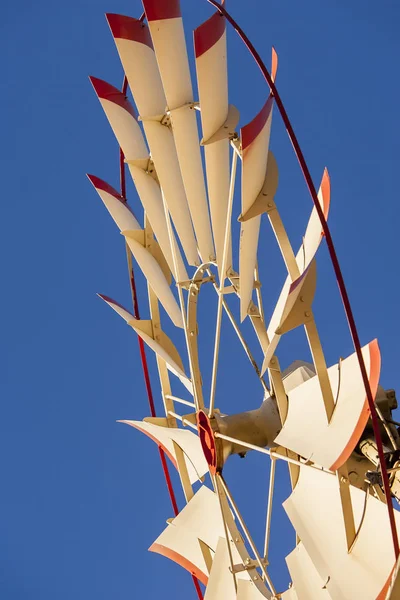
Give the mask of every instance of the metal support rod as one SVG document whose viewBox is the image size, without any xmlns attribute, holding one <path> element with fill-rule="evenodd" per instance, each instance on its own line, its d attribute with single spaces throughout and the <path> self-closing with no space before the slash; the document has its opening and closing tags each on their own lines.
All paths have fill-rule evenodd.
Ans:
<svg viewBox="0 0 400 600">
<path fill-rule="evenodd" d="M 394 550 L 396 559 L 399 557 L 400 551 L 397 530 L 395 521 L 388 476 L 377 415 L 359 338 L 358 332 L 350 302 L 334 244 L 323 210 L 319 202 L 316 190 L 304 156 L 276 86 L 269 72 L 255 48 L 244 32 L 221 4 L 214 0 L 206 0 L 220 12 L 234 28 L 250 52 L 269 86 L 282 118 L 305 180 L 320 221 L 326 241 L 343 304 L 353 343 L 357 356 L 366 392 L 378 453 L 389 518 L 393 541 Z"/>
<path fill-rule="evenodd" d="M 214 488 L 215 488 L 219 503 L 220 507 L 223 524 L 226 541 L 230 563 L 230 570 L 232 574 L 235 590 L 237 594 L 237 586 L 236 575 L 234 569 L 234 563 L 232 554 L 232 550 L 230 542 L 231 534 L 228 530 L 222 500 L 222 493 L 219 486 L 219 478 L 216 476 L 211 476 Z"/>
<path fill-rule="evenodd" d="M 183 404 L 193 408 L 195 408 L 195 404 L 194 403 L 180 398 L 169 394 L 168 393 L 165 397 L 165 398 L 181 404 Z"/>
<path fill-rule="evenodd" d="M 398 450 L 398 447 L 395 441 L 392 433 L 379 407 L 375 404 L 376 411 L 378 415 L 379 419 L 380 419 L 387 434 L 389 438 L 394 450 Z M 388 470 L 389 474 L 390 470 Z"/>
<path fill-rule="evenodd" d="M 313 464 L 313 465 L 297 460 L 276 452 L 267 448 L 263 448 L 223 434 L 215 431 L 214 436 L 217 438 L 223 439 L 239 445 L 259 452 L 267 455 L 273 458 L 279 459 L 289 463 L 297 465 L 315 469 L 321 472 L 326 473 L 330 475 L 336 475 L 333 472 L 322 467 L 319 467 Z"/>
<path fill-rule="evenodd" d="M 272 582 L 267 572 L 266 568 L 254 543 L 251 536 L 249 531 L 233 498 L 221 473 L 217 473 L 216 477 L 220 482 L 236 516 L 251 548 L 256 558 L 256 560 L 264 576 L 264 579 L 269 587 L 272 594 L 276 595 L 276 591 Z"/>
<path fill-rule="evenodd" d="M 225 311 L 239 339 L 246 354 L 256 373 L 260 380 L 265 392 L 269 393 L 270 391 L 266 383 L 261 375 L 261 372 L 241 331 L 230 309 L 228 304 L 223 297 L 222 303 Z M 218 286 L 214 283 L 213 285 L 218 294 Z M 211 274 L 210 270 L 207 268 L 207 273 Z"/>
<path fill-rule="evenodd" d="M 213 417 L 215 398 L 217 373 L 219 353 L 220 338 L 222 317 L 223 299 L 223 291 L 226 275 L 227 265 L 228 247 L 230 239 L 230 229 L 236 173 L 237 159 L 237 155 L 234 151 L 232 159 L 231 175 L 225 228 L 223 253 L 220 277 L 220 282 L 218 303 L 217 312 L 216 327 L 214 351 L 210 397 L 209 410 L 209 417 Z"/>
<path fill-rule="evenodd" d="M 167 414 L 175 418 L 183 423 L 183 424 L 188 426 L 195 430 L 197 433 L 197 426 L 192 423 L 188 420 L 179 415 L 173 411 L 169 410 Z"/>
<path fill-rule="evenodd" d="M 265 561 L 268 561 L 268 552 L 269 548 L 270 536 L 271 521 L 273 500 L 275 479 L 276 462 L 276 458 L 271 458 L 270 473 L 269 489 L 267 510 L 266 521 L 266 527 L 264 547 L 264 557 Z"/>
<path fill-rule="evenodd" d="M 185 304 L 184 302 L 182 286 L 178 284 L 177 286 L 182 318 L 185 340 L 188 353 L 189 366 L 190 370 L 193 389 L 194 398 L 196 406 L 196 410 L 199 410 L 199 406 L 197 388 L 195 381 L 192 355 L 191 352 L 191 347 L 189 343 Z M 178 265 L 175 242 L 174 237 L 169 210 L 163 193 L 161 190 L 167 227 L 167 228 L 171 249 L 175 274 L 175 280 L 178 281 Z"/>
</svg>

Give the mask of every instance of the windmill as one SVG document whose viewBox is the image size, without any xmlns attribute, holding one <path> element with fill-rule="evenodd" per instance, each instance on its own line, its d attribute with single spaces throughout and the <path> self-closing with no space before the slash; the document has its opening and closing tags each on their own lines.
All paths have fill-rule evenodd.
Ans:
<svg viewBox="0 0 400 600">
<path fill-rule="evenodd" d="M 138 19 L 109 13 L 107 18 L 126 77 L 122 90 L 92 76 L 91 82 L 120 147 L 121 187 L 119 191 L 95 175 L 88 176 L 125 240 L 133 304 L 131 311 L 104 294 L 100 297 L 132 328 L 138 337 L 151 414 L 142 421 L 123 421 L 150 438 L 158 447 L 175 514 L 150 548 L 183 566 L 191 575 L 199 598 L 233 600 L 280 599 L 284 600 L 397 599 L 398 513 L 394 511 L 392 498 L 400 499 L 399 434 L 391 413 L 397 404 L 393 390 L 384 390 L 379 384 L 381 359 L 377 339 L 361 346 L 327 220 L 330 206 L 330 178 L 326 169 L 316 189 L 276 86 L 278 55 L 272 50 L 270 71 L 265 66 L 249 40 L 221 3 L 209 0 L 217 11 L 193 32 L 198 98 L 194 96 L 179 0 L 143 0 L 145 13 Z M 292 247 L 276 197 L 280 171 L 269 142 L 275 113 L 280 113 L 314 204 L 299 248 Z M 313 310 L 317 281 L 316 255 L 322 243 L 327 244 L 354 345 L 354 352 L 328 367 Z M 263 548 L 257 547 L 225 476 L 225 466 L 234 454 L 244 457 L 249 451 L 264 454 L 271 460 L 269 490 L 265 511 Z M 218 405 L 217 380 L 221 341 L 229 321 L 263 390 L 258 407 L 231 413 Z M 269 86 L 263 105 L 248 123 L 241 124 L 239 110 L 228 100 L 226 29 L 231 23 L 250 51 Z M 282 505 L 297 535 L 286 561 L 292 582 L 286 591 L 277 588 L 269 572 L 270 540 L 276 464 L 287 463 L 292 492 Z M 260 273 L 259 239 L 269 225 L 287 271 L 277 302 L 270 314 L 264 309 Z M 215 290 L 216 319 L 207 335 L 212 334 L 210 388 L 204 385 L 198 316 L 205 288 Z M 286 334 L 303 327 L 313 363 L 304 363 L 295 355 L 291 366 L 283 372 L 279 364 L 279 347 Z M 144 212 L 142 225 L 127 203 L 124 170 L 128 169 Z M 140 318 L 135 276 L 138 269 L 148 283 L 148 319 Z M 186 504 L 179 511 L 166 460 L 177 469 Z M 160 381 L 151 383 L 145 349 L 154 354 Z M 160 385 L 164 414 L 157 416 L 150 386 Z M 261 365 L 254 357 L 247 335 L 250 327 L 263 357 Z M 240 194 L 240 212 L 235 215 L 234 200 Z M 137 110 L 126 96 L 128 84 Z"/>
</svg>

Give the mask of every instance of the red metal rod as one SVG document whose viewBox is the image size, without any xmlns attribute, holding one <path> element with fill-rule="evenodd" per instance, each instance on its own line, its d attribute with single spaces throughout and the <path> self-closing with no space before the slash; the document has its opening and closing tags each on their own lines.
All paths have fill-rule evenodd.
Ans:
<svg viewBox="0 0 400 600">
<path fill-rule="evenodd" d="M 363 357 L 358 333 L 350 302 L 331 234 L 317 195 L 308 167 L 296 136 L 276 86 L 270 74 L 260 56 L 244 32 L 223 6 L 214 0 L 206 0 L 220 12 L 234 28 L 250 52 L 268 84 L 274 97 L 295 153 L 322 226 L 337 281 L 350 331 L 362 375 L 372 420 L 373 429 L 376 441 L 384 489 L 386 498 L 396 560 L 400 554 L 399 544 L 390 490 L 388 477 L 378 419 Z"/>
<path fill-rule="evenodd" d="M 150 411 L 152 417 L 156 417 L 156 412 L 152 390 L 145 348 L 143 340 L 138 335 L 138 341 L 141 359 L 142 367 L 145 383 Z M 173 486 L 164 450 L 158 446 L 163 471 L 173 510 L 175 516 L 179 515 L 179 511 Z M 120 194 L 126 203 L 126 187 L 125 160 L 124 154 L 121 147 L 119 153 L 120 177 Z M 133 300 L 134 317 L 138 319 L 140 318 L 139 306 L 135 280 L 134 271 L 132 267 L 130 275 L 130 282 Z M 197 578 L 192 573 L 192 577 L 199 600 L 203 600 L 203 595 Z M 122 89 L 123 94 L 127 94 L 128 82 L 125 74 L 123 82 Z M 143 21 L 145 14 L 144 12 L 140 20 Z"/>
</svg>

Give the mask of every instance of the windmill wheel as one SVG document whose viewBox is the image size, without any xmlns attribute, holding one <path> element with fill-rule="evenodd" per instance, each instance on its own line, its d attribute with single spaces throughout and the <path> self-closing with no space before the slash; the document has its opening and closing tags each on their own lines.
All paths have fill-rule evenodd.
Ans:
<svg viewBox="0 0 400 600">
<path fill-rule="evenodd" d="M 376 339 L 361 348 L 327 224 L 330 202 L 330 180 L 326 169 L 316 191 L 275 85 L 278 57 L 273 49 L 270 73 L 257 59 L 269 86 L 263 105 L 248 123 L 240 123 L 239 109 L 228 102 L 226 27 L 229 20 L 245 38 L 223 6 L 212 1 L 218 10 L 193 32 L 198 98 L 194 96 L 179 2 L 144 1 L 145 14 L 140 20 L 109 13 L 107 17 L 126 76 L 123 91 L 95 77 L 90 78 L 121 149 L 121 191 L 92 175 L 88 176 L 125 239 L 134 309 L 129 311 L 107 296 L 101 296 L 138 335 L 152 415 L 142 421 L 125 420 L 158 445 L 176 515 L 150 547 L 190 571 L 199 597 L 208 600 L 253 600 L 264 598 L 288 600 L 370 599 L 397 598 L 393 573 L 398 553 L 396 522 L 391 496 L 400 497 L 398 477 L 399 436 L 390 416 L 396 403 L 394 394 L 379 387 L 380 355 Z M 354 340 L 355 352 L 328 368 L 312 309 L 317 281 L 316 256 L 325 236 Z M 272 121 L 274 112 L 281 113 L 314 202 L 299 248 L 293 248 L 280 213 L 278 164 L 269 146 Z M 233 455 L 246 456 L 249 452 L 263 454 L 269 463 L 269 487 L 263 521 L 257 525 L 257 540 L 265 532 L 263 543 L 257 543 L 232 493 Z M 276 465 L 287 464 L 291 490 L 282 506 L 297 535 L 286 561 L 292 583 L 285 591 L 276 586 L 270 566 L 274 551 L 271 534 Z M 246 397 L 232 403 L 218 387 L 226 331 L 231 327 L 252 369 L 252 379 L 261 388 L 258 404 Z M 259 240 L 272 234 L 286 271 L 283 283 L 274 286 L 280 297 L 271 311 L 263 307 L 264 256 L 259 250 Z M 290 332 L 304 328 L 312 362 L 296 361 L 283 373 L 278 360 L 280 343 Z M 161 389 L 164 414 L 156 416 L 144 344 L 154 353 L 159 378 L 151 383 Z M 148 318 L 140 320 L 133 265 L 138 266 L 148 285 Z M 138 220 L 126 202 L 125 164 L 130 172 L 144 216 Z M 164 457 L 169 458 L 178 472 L 186 504 L 179 510 Z M 138 112 L 126 97 L 128 83 Z M 207 313 L 206 327 L 199 327 L 202 311 Z M 231 360 L 230 368 L 234 377 L 241 377 Z M 258 477 L 253 494 L 266 476 Z M 268 280 L 267 294 L 275 283 Z"/>
</svg>

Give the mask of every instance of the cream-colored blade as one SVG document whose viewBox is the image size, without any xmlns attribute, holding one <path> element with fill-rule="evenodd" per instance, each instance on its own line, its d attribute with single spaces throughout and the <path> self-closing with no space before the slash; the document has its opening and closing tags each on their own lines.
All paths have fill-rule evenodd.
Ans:
<svg viewBox="0 0 400 600">
<path fill-rule="evenodd" d="M 174 442 L 181 448 L 184 454 L 186 464 L 191 484 L 201 479 L 204 474 L 208 472 L 208 466 L 204 456 L 198 436 L 188 430 L 174 428 L 164 427 L 144 421 L 123 420 L 119 422 L 125 423 L 141 431 L 151 439 L 159 446 L 162 447 L 177 469 L 177 463 Z"/>
<path fill-rule="evenodd" d="M 88 178 L 98 193 L 109 213 L 120 230 L 140 230 L 141 228 L 132 211 L 127 203 L 115 189 L 104 181 L 93 175 L 87 174 Z"/>
<path fill-rule="evenodd" d="M 209 575 L 209 565 L 203 552 L 200 541 L 215 553 L 219 538 L 225 536 L 218 500 L 216 494 L 203 485 L 179 514 L 160 535 L 148 550 L 164 555 L 194 574 L 201 581 L 206 585 Z"/>
<path fill-rule="evenodd" d="M 139 196 L 146 211 L 147 216 L 154 231 L 163 254 L 171 271 L 174 273 L 174 266 L 172 254 L 168 236 L 160 189 L 156 181 L 141 169 L 136 167 L 131 167 L 132 174 Z M 121 231 L 128 230 L 141 230 L 140 226 L 127 203 L 114 188 L 99 178 L 93 175 L 88 175 L 88 177 L 98 193 L 110 214 Z M 179 249 L 175 240 L 175 246 L 178 265 L 178 270 L 177 281 L 182 281 L 187 279 L 187 275 Z"/>
<path fill-rule="evenodd" d="M 160 302 L 175 325 L 183 328 L 182 314 L 160 265 L 151 253 L 143 246 L 143 242 L 134 235 L 135 232 L 127 231 L 121 232 L 125 237 L 127 243 L 131 251 L 149 284 Z"/>
<path fill-rule="evenodd" d="M 172 127 L 182 178 L 202 260 L 206 262 L 213 258 L 214 252 L 201 157 L 195 110 L 193 106 L 193 94 L 184 31 L 178 3 L 170 11 L 169 3 L 156 5 L 152 2 L 143 1 L 157 61 L 166 98 L 166 102 L 171 120 Z"/>
<path fill-rule="evenodd" d="M 121 316 L 135 331 L 156 354 L 165 361 L 169 371 L 176 375 L 186 388 L 193 394 L 193 388 L 190 380 L 184 372 L 182 362 L 176 349 L 166 334 L 161 331 L 157 334 L 159 339 L 154 338 L 150 321 L 137 320 L 132 314 L 119 304 L 110 298 L 100 294 L 98 295 Z"/>
<path fill-rule="evenodd" d="M 113 86 L 102 80 L 94 77 L 89 77 L 108 120 L 126 159 L 131 160 L 143 160 L 148 158 L 149 154 L 141 131 L 136 119 L 133 107 L 124 94 L 119 90 Z"/>
<path fill-rule="evenodd" d="M 282 334 L 293 329 L 298 326 L 304 324 L 312 319 L 311 307 L 314 296 L 316 284 L 316 265 L 314 260 L 308 267 L 292 284 L 288 277 L 282 289 L 282 290 L 267 330 L 268 338 L 270 343 L 266 352 L 261 370 L 262 374 L 266 371 L 273 356 Z"/>
<path fill-rule="evenodd" d="M 298 270 L 300 277 L 306 272 L 315 256 L 321 242 L 323 238 L 321 224 L 315 206 L 311 213 L 303 240 L 303 242 L 296 256 L 296 261 Z M 262 374 L 265 372 L 274 353 L 279 342 L 280 336 L 277 332 L 281 319 L 286 300 L 288 296 L 292 280 L 291 276 L 288 275 L 282 289 L 280 296 L 276 305 L 267 330 L 270 345 L 265 355 L 262 367 Z M 325 219 L 328 218 L 330 203 L 330 182 L 328 172 L 325 168 L 318 194 L 318 199 L 323 210 Z"/>
<path fill-rule="evenodd" d="M 266 598 L 272 598 L 271 594 L 266 590 L 264 594 L 258 589 L 256 587 L 253 582 L 247 579 L 238 579 L 237 586 L 237 600 L 262 600 Z"/>
<path fill-rule="evenodd" d="M 313 563 L 304 547 L 301 541 L 290 554 L 286 558 L 286 560 L 293 583 L 296 590 L 298 600 L 333 600 L 325 586 L 325 581 L 321 579 Z"/>
<path fill-rule="evenodd" d="M 291 587 L 283 593 L 281 595 L 281 600 L 308 600 L 307 597 L 303 598 L 298 596 L 294 587 Z"/>
<path fill-rule="evenodd" d="M 173 255 L 170 243 L 161 192 L 160 186 L 151 175 L 139 167 L 134 165 L 129 164 L 129 169 L 136 188 L 145 210 L 151 226 L 164 255 L 169 267 L 177 282 L 187 280 L 188 276 L 179 247 L 173 233 L 175 250 L 174 250 L 177 262 L 177 274 L 175 274 Z"/>
<path fill-rule="evenodd" d="M 143 123 L 147 139 L 160 183 L 166 198 L 169 209 L 187 258 L 190 264 L 198 264 L 198 259 L 195 239 L 192 226 L 187 199 L 178 160 L 176 145 L 165 114 L 167 105 L 167 100 L 165 96 L 148 26 L 138 20 L 121 15 L 109 14 L 107 18 L 134 98 Z M 207 205 L 205 201 L 205 219 L 208 219 Z M 202 208 L 199 203 L 194 209 Z M 192 181 L 193 187 L 197 182 Z M 201 212 L 200 221 L 203 217 Z"/>
<path fill-rule="evenodd" d="M 254 203 L 262 188 L 266 177 L 273 104 L 273 99 L 271 95 L 262 109 L 252 121 L 241 129 L 242 159 L 242 215 L 246 213 Z M 241 322 L 246 318 L 251 300 L 254 283 L 254 271 L 257 260 L 257 250 L 261 216 L 259 215 L 241 223 L 239 259 L 240 305 Z"/>
<path fill-rule="evenodd" d="M 221 537 L 218 541 L 210 575 L 207 586 L 204 600 L 219 600 L 223 598 L 225 600 L 237 600 L 237 598 L 233 575 L 230 570 L 230 562 L 226 539 Z"/>
<path fill-rule="evenodd" d="M 229 154 L 229 134 L 234 134 L 235 124 L 232 131 L 223 128 L 228 116 L 228 89 L 225 19 L 216 13 L 194 31 L 194 39 L 198 88 L 201 111 L 201 119 L 207 178 L 208 195 L 209 199 L 213 234 L 218 266 L 221 271 L 224 246 L 225 223 L 226 224 L 230 177 Z M 217 141 L 206 143 L 216 134 L 224 129 L 224 136 Z M 231 240 L 228 247 L 228 257 L 227 264 L 228 270 L 232 265 Z"/>
<path fill-rule="evenodd" d="M 336 470 L 346 462 L 360 438 L 370 415 L 363 381 L 356 352 L 344 360 L 328 369 L 328 374 L 332 390 L 336 400 L 333 418 L 328 424 L 319 379 L 314 377 L 288 392 L 288 414 L 282 429 L 274 442 L 283 446 L 323 467 Z M 380 353 L 376 339 L 362 349 L 363 356 L 367 371 L 373 397 L 376 393 L 380 374 Z"/>
<path fill-rule="evenodd" d="M 332 598 L 344 600 L 366 599 L 368 598 L 381 599 L 385 598 L 395 561 L 392 539 L 386 504 L 370 495 L 365 507 L 365 492 L 352 486 L 349 487 L 356 526 L 362 521 L 355 543 L 348 551 L 339 485 L 336 477 L 330 476 L 316 469 L 300 467 L 299 480 L 293 492 L 283 505 L 286 512 L 302 542 L 308 554 Z M 400 514 L 395 510 L 397 528 L 400 524 Z"/>
</svg>

